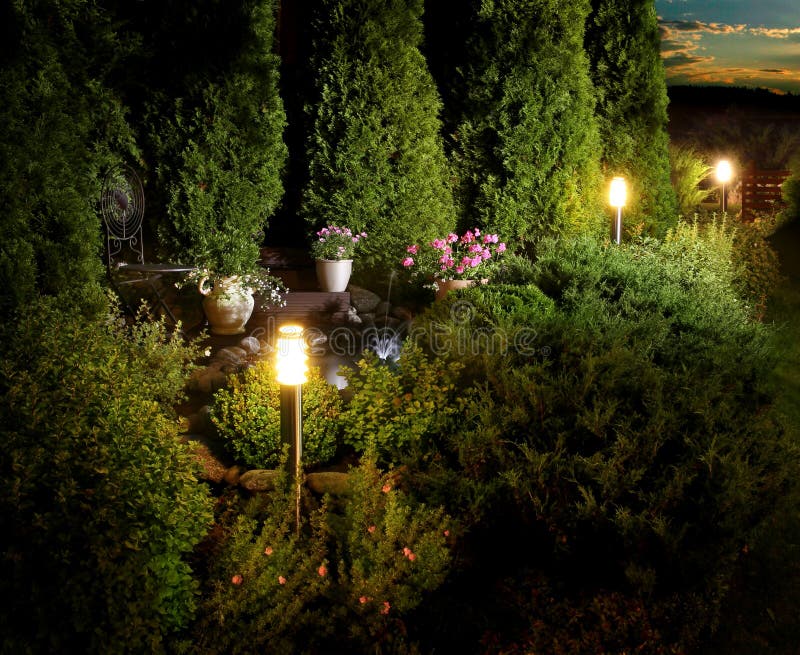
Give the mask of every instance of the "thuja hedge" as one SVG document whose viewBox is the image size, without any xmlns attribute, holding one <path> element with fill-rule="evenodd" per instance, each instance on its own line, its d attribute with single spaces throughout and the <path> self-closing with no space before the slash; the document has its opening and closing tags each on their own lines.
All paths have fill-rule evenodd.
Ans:
<svg viewBox="0 0 800 655">
<path fill-rule="evenodd" d="M 313 125 L 308 141 L 309 180 L 305 189 L 302 213 L 313 230 L 330 223 L 345 225 L 358 232 L 366 231 L 369 236 L 360 248 L 358 275 L 369 269 L 386 276 L 403 255 L 405 246 L 439 237 L 455 229 L 455 217 L 448 166 L 443 151 L 438 114 L 441 102 L 421 51 L 423 1 L 419 0 L 323 0 L 320 4 L 314 51 L 318 95 L 310 106 Z"/>
<path fill-rule="evenodd" d="M 151 139 L 156 148 L 158 180 L 166 200 L 167 220 L 159 224 L 159 240 L 171 249 L 173 258 L 208 270 L 217 277 L 252 273 L 259 256 L 259 247 L 269 220 L 284 195 L 282 176 L 288 154 L 283 138 L 286 116 L 278 93 L 279 57 L 273 52 L 277 7 L 275 0 L 260 0 L 242 5 L 235 29 L 204 25 L 208 39 L 226 39 L 238 47 L 216 68 L 205 71 L 203 76 L 187 76 L 184 87 L 176 90 L 178 97 L 151 126 Z"/>
<path fill-rule="evenodd" d="M 86 0 L 71 0 L 57 3 L 8 3 L 2 14 L 3 34 L 0 58 L 0 228 L 4 236 L 0 256 L 0 309 L 4 314 L 17 309 L 38 293 L 63 296 L 67 302 L 82 304 L 88 310 L 101 312 L 105 305 L 99 282 L 102 274 L 102 246 L 100 221 L 96 206 L 105 169 L 136 150 L 121 104 L 107 86 L 108 76 L 128 46 L 118 43 L 116 29 L 105 13 Z"/>
<path fill-rule="evenodd" d="M 597 97 L 597 107 L 606 179 L 619 174 L 625 177 L 629 187 L 626 222 L 635 229 L 663 235 L 665 229 L 675 224 L 677 217 L 676 197 L 670 183 L 669 139 L 666 128 L 668 102 L 663 64 L 661 58 L 658 18 L 653 0 L 592 0 L 592 11 L 587 23 L 585 43 Z"/>
<path fill-rule="evenodd" d="M 424 432 L 388 448 L 378 440 L 385 426 L 401 421 L 407 406 L 403 401 L 378 404 L 384 415 L 373 418 L 375 435 L 384 457 L 404 466 L 407 484 L 427 502 L 440 503 L 468 525 L 462 568 L 440 591 L 440 635 L 464 646 L 481 636 L 507 647 L 554 649 L 557 642 L 571 654 L 612 648 L 664 652 L 685 650 L 713 630 L 721 603 L 743 551 L 797 473 L 798 460 L 770 411 L 769 377 L 774 361 L 764 327 L 753 321 L 731 286 L 732 268 L 688 231 L 663 244 L 643 243 L 626 248 L 606 247 L 588 239 L 549 246 L 530 272 L 534 285 L 477 288 L 449 297 L 416 322 L 412 332 L 427 356 L 408 343 L 398 366 L 408 355 L 415 366 L 450 371 L 458 390 L 442 393 Z M 381 397 L 387 386 L 361 385 L 357 390 L 365 407 L 373 390 Z M 567 628 L 571 615 L 591 618 L 578 633 Z M 471 625 L 483 625 L 482 636 L 463 628 L 465 615 Z M 372 374 L 363 370 L 355 374 L 368 381 Z"/>
<path fill-rule="evenodd" d="M 4 653 L 121 653 L 164 652 L 166 643 L 192 619 L 197 588 L 188 556 L 210 526 L 211 508 L 207 490 L 196 479 L 193 461 L 178 437 L 178 422 L 168 409 L 177 399 L 196 349 L 184 347 L 179 336 L 168 337 L 160 324 L 147 324 L 128 330 L 117 326 L 113 316 L 89 322 L 77 312 L 46 303 L 29 310 L 18 325 L 3 327 L 4 350 L 0 391 L 0 594 L 11 602 L 1 604 L 0 619 Z"/>
<path fill-rule="evenodd" d="M 459 111 L 452 127 L 455 142 L 453 155 L 460 219 L 466 226 L 478 225 L 515 242 L 532 242 L 549 235 L 599 229 L 598 208 L 600 185 L 598 128 L 594 111 L 595 97 L 583 44 L 585 22 L 590 9 L 588 0 L 566 3 L 555 0 L 498 0 L 494 2 L 469 2 L 463 7 L 468 16 L 457 21 L 467 38 L 467 48 L 453 44 L 463 55 L 440 83 L 449 89 L 446 95 Z"/>
</svg>

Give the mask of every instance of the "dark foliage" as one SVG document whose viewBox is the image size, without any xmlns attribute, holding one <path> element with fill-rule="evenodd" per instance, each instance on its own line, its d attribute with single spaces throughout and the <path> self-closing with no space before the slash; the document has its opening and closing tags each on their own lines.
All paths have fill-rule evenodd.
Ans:
<svg viewBox="0 0 800 655">
<path fill-rule="evenodd" d="M 661 234 L 677 220 L 676 199 L 670 183 L 667 125 L 667 97 L 663 63 L 661 59 L 659 29 L 654 0 L 637 0 L 633 2 L 617 0 L 593 0 L 585 40 L 597 97 L 597 108 L 603 152 L 604 167 L 607 179 L 619 175 L 625 177 L 629 188 L 629 201 L 625 211 L 627 224 L 635 231 Z"/>
</svg>

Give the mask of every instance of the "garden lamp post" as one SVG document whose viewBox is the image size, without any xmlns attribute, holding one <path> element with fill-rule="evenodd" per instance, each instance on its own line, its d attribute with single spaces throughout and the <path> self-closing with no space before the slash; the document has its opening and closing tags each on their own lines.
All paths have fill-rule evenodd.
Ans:
<svg viewBox="0 0 800 655">
<path fill-rule="evenodd" d="M 617 244 L 621 244 L 622 218 L 622 207 L 626 205 L 627 192 L 625 179 L 622 177 L 614 177 L 611 182 L 609 197 L 609 204 L 616 209 L 616 215 L 614 227 L 614 240 Z"/>
<path fill-rule="evenodd" d="M 280 327 L 276 347 L 276 378 L 280 385 L 280 418 L 282 442 L 289 445 L 288 467 L 295 480 L 296 488 L 296 528 L 299 532 L 300 520 L 300 464 L 302 456 L 302 384 L 306 382 L 307 359 L 302 327 L 294 325 L 288 325 Z"/>
<path fill-rule="evenodd" d="M 730 162 L 726 160 L 721 160 L 717 165 L 716 172 L 716 176 L 721 185 L 721 210 L 724 214 L 726 210 L 726 184 L 732 179 L 732 168 Z"/>
</svg>

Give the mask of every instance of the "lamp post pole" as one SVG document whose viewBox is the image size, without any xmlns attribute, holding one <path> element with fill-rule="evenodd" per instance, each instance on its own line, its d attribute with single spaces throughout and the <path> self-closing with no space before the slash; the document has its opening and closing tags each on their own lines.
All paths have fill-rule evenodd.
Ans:
<svg viewBox="0 0 800 655">
<path fill-rule="evenodd" d="M 730 163 L 726 160 L 722 160 L 718 162 L 716 170 L 716 176 L 721 185 L 721 209 L 722 213 L 726 212 L 727 205 L 726 198 L 726 184 L 732 179 L 732 168 Z"/>
<path fill-rule="evenodd" d="M 282 442 L 289 445 L 288 469 L 293 478 L 296 492 L 296 530 L 299 535 L 300 519 L 302 440 L 302 384 L 306 381 L 307 359 L 304 346 L 302 327 L 289 325 L 280 327 L 276 350 L 277 381 L 280 385 L 280 417 Z"/>
<path fill-rule="evenodd" d="M 609 204 L 616 209 L 616 217 L 614 225 L 613 236 L 615 243 L 619 245 L 621 243 L 622 223 L 622 207 L 626 204 L 627 194 L 626 183 L 624 177 L 614 177 L 611 182 L 609 194 Z"/>
</svg>

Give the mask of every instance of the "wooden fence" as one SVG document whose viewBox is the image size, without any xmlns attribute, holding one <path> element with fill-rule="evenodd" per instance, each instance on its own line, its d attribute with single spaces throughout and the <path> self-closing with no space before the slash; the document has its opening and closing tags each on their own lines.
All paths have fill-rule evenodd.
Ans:
<svg viewBox="0 0 800 655">
<path fill-rule="evenodd" d="M 773 213 L 782 207 L 782 196 L 781 187 L 783 183 L 792 173 L 788 170 L 755 170 L 751 169 L 742 172 L 741 220 L 746 221 L 752 221 L 758 213 L 768 212 Z"/>
</svg>

